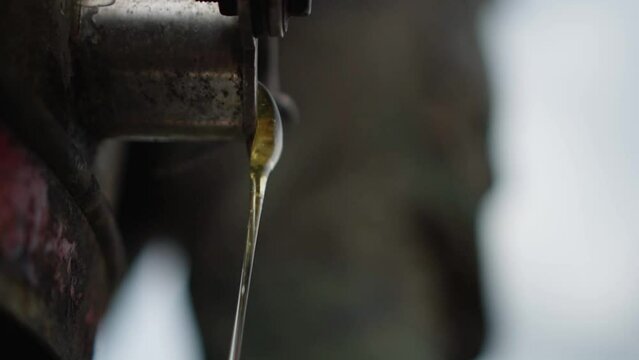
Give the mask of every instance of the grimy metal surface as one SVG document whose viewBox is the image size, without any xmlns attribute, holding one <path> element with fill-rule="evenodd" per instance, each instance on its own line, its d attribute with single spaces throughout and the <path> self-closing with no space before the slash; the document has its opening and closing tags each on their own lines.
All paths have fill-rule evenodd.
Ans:
<svg viewBox="0 0 639 360">
<path fill-rule="evenodd" d="M 96 326 L 105 308 L 111 288 L 108 281 L 106 260 L 101 252 L 94 232 L 85 215 L 58 179 L 38 156 L 31 151 L 4 126 L 0 126 L 0 311 L 10 315 L 2 318 L 4 322 L 0 327 L 7 328 L 7 318 L 16 319 L 16 332 L 5 332 L 3 351 L 14 347 L 15 342 L 30 347 L 14 349 L 19 353 L 3 355 L 19 358 L 26 353 L 32 353 L 32 347 L 41 342 L 55 355 L 63 359 L 86 359 L 91 356 Z M 29 330 L 38 341 L 25 339 L 24 334 L 17 331 L 21 326 Z"/>
<path fill-rule="evenodd" d="M 0 118 L 0 314 L 4 357 L 27 358 L 44 358 L 43 356 L 29 357 L 35 348 L 48 349 L 46 358 L 87 359 L 91 357 L 95 329 L 117 280 L 123 258 L 116 249 L 121 247 L 119 236 L 112 238 L 108 233 L 114 230 L 112 220 L 91 177 L 86 159 L 91 147 L 80 128 L 75 125 L 72 59 L 70 41 L 74 23 L 77 19 L 77 3 L 73 0 L 7 0 L 0 4 Z M 65 136 L 50 136 L 52 132 Z"/>
<path fill-rule="evenodd" d="M 17 329 L 1 332 L 5 344 L 25 344 L 18 357 L 41 344 L 52 357 L 75 360 L 91 358 L 96 327 L 123 270 L 122 245 L 118 230 L 91 170 L 91 159 L 99 142 L 106 137 L 120 136 L 159 139 L 241 139 L 254 127 L 256 72 L 256 47 L 249 24 L 242 14 L 251 14 L 246 1 L 240 1 L 240 17 L 223 17 L 213 3 L 199 3 L 194 0 L 84 0 L 81 7 L 79 0 L 7 0 L 0 3 L 0 185 L 0 329 Z"/>
<path fill-rule="evenodd" d="M 246 73 L 244 64 L 255 66 L 255 45 L 245 51 L 239 17 L 228 17 L 220 14 L 216 4 L 191 0 L 122 0 L 107 2 L 86 1 L 81 10 L 77 49 L 77 88 L 81 90 L 78 101 L 81 111 L 80 121 L 94 135 L 100 138 L 118 136 L 138 138 L 203 139 L 225 139 L 242 137 L 246 126 L 243 121 L 253 121 L 243 116 L 243 112 L 253 112 L 254 103 L 251 94 L 255 92 L 254 81 L 249 81 L 255 74 Z"/>
</svg>

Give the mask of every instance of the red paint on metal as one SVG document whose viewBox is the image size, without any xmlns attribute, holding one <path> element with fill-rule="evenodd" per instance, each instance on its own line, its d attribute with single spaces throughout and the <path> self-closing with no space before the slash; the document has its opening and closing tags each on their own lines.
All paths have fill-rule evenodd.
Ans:
<svg viewBox="0 0 639 360">
<path fill-rule="evenodd" d="M 46 229 L 45 227 L 48 222 L 47 184 L 40 172 L 29 160 L 26 151 L 15 144 L 6 132 L 2 131 L 0 135 L 0 231 L 2 235 L 0 246 L 3 256 L 12 259 L 16 259 L 23 256 L 29 251 L 37 247 Z"/>
<path fill-rule="evenodd" d="M 58 221 L 49 206 L 48 187 L 44 166 L 37 161 L 29 152 L 13 139 L 5 129 L 0 128 L 0 258 L 6 263 L 16 265 L 23 277 L 31 286 L 37 286 L 41 279 L 54 280 L 58 293 L 68 295 L 76 301 L 81 294 L 76 294 L 72 273 L 72 266 L 76 253 L 76 244 L 69 241 L 66 235 L 67 231 L 65 224 Z"/>
<path fill-rule="evenodd" d="M 78 353 L 73 358 L 89 358 L 93 347 L 96 326 L 104 310 L 108 295 L 99 252 L 92 230 L 81 211 L 63 186 L 43 161 L 0 123 L 0 274 L 11 281 L 10 287 L 0 289 L 5 293 L 0 299 L 0 306 L 14 314 L 16 318 L 34 330 L 61 354 Z M 12 307 L 6 308 L 7 304 L 25 304 L 17 309 Z M 32 304 L 44 304 L 43 308 Z M 19 290 L 15 291 L 13 285 L 17 285 Z"/>
</svg>

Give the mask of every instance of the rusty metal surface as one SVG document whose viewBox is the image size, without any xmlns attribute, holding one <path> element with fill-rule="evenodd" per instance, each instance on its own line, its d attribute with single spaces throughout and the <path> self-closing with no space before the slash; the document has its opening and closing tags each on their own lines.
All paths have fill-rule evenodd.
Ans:
<svg viewBox="0 0 639 360">
<path fill-rule="evenodd" d="M 109 280 L 108 285 L 110 289 L 115 288 L 124 270 L 124 257 L 122 241 L 112 213 L 106 202 L 95 177 L 87 160 L 87 154 L 76 146 L 77 141 L 70 137 L 45 107 L 37 96 L 22 87 L 20 83 L 7 74 L 0 73 L 0 97 L 5 101 L 0 109 L 0 123 L 4 123 L 25 145 L 26 147 L 40 158 L 57 178 L 80 210 L 95 232 L 97 242 L 104 258 L 108 260 L 106 263 Z"/>
<path fill-rule="evenodd" d="M 93 195 L 98 194 L 90 177 L 83 176 L 90 171 L 87 163 L 69 155 L 88 154 L 92 145 L 85 140 L 82 130 L 74 124 L 71 55 L 69 44 L 76 7 L 75 0 L 10 0 L 0 3 L 0 95 L 2 105 L 0 109 L 0 250 L 0 325 L 11 336 L 3 338 L 3 351 L 24 344 L 16 357 L 27 358 L 38 348 L 48 348 L 58 357 L 65 359 L 88 359 L 91 355 L 95 329 L 114 285 L 113 276 L 109 277 L 104 250 L 99 244 L 94 230 L 89 222 L 94 221 L 97 228 L 109 229 L 112 225 L 108 217 L 103 217 L 104 206 Z M 47 118 L 55 127 L 29 122 L 38 118 L 37 111 L 47 108 Z M 8 132 L 8 123 L 24 130 L 19 139 Z M 61 140 L 76 145 L 76 151 L 71 153 L 58 146 Z M 49 137 L 51 130 L 66 137 Z M 84 200 L 84 211 L 78 204 L 79 199 Z"/>
<path fill-rule="evenodd" d="M 88 359 L 91 355 L 96 326 L 124 269 L 124 257 L 120 235 L 111 212 L 92 172 L 92 162 L 99 142 L 108 137 L 156 139 L 242 139 L 254 129 L 257 70 L 257 42 L 253 36 L 251 0 L 238 0 L 238 17 L 233 18 L 220 15 L 215 4 L 184 0 L 9 0 L 0 4 L 0 115 L 0 326 L 22 328 L 34 338 L 25 344 L 41 344 L 62 359 Z"/>
<path fill-rule="evenodd" d="M 104 310 L 110 288 L 105 262 L 92 229 L 83 213 L 62 185 L 41 160 L 20 142 L 4 127 L 0 127 L 0 307 L 40 338 L 60 357 L 66 359 L 88 359 L 92 352 L 93 339 L 98 321 Z"/>
<path fill-rule="evenodd" d="M 78 39 L 77 60 L 79 99 L 82 124 L 98 137 L 121 136 L 140 138 L 201 138 L 212 139 L 239 138 L 243 136 L 243 106 L 252 107 L 254 102 L 244 100 L 244 94 L 254 92 L 243 79 L 254 75 L 243 71 L 244 62 L 254 63 L 254 51 L 244 52 L 239 19 L 220 15 L 216 4 L 183 0 L 159 1 L 151 0 L 120 0 L 108 6 L 82 7 Z"/>
</svg>

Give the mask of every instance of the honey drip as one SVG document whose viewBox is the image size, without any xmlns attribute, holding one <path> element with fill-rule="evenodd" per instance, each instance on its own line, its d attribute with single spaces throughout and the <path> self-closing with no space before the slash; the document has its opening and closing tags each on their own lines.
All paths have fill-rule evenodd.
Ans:
<svg viewBox="0 0 639 360">
<path fill-rule="evenodd" d="M 258 233 L 263 203 L 268 177 L 279 159 L 282 149 L 283 139 L 281 119 L 275 101 L 265 87 L 260 84 L 258 88 L 257 99 L 257 109 L 256 130 L 249 142 L 249 153 L 251 190 L 250 195 L 251 200 L 247 231 L 247 236 L 241 275 L 240 286 L 234 323 L 229 360 L 240 360 L 240 355 L 246 314 L 248 297 Z"/>
</svg>

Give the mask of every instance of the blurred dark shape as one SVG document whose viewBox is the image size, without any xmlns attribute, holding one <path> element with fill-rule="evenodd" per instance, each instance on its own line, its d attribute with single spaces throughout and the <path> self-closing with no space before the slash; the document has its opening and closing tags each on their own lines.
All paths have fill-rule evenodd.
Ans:
<svg viewBox="0 0 639 360">
<path fill-rule="evenodd" d="M 3 311 L 0 311 L 0 337 L 3 341 L 3 350 L 5 354 L 11 354 L 17 358 L 26 359 L 53 360 L 59 359 L 43 340 L 38 338 L 30 329 L 26 329 L 22 323 Z"/>
<path fill-rule="evenodd" d="M 248 359 L 471 359 L 480 352 L 485 330 L 478 271 L 475 220 L 479 201 L 491 182 L 486 155 L 487 87 L 475 29 L 479 0 L 424 0 L 406 1 L 356 0 L 314 2 L 313 16 L 300 22 L 281 44 L 282 88 L 294 97 L 301 112 L 301 124 L 287 128 L 283 158 L 272 177 L 267 195 L 248 314 L 244 356 Z M 232 328 L 248 204 L 248 173 L 245 147 L 240 144 L 139 144 L 132 146 L 120 214 L 124 233 L 142 240 L 154 234 L 171 235 L 186 243 L 192 256 L 192 295 L 209 359 L 226 357 Z"/>
</svg>

